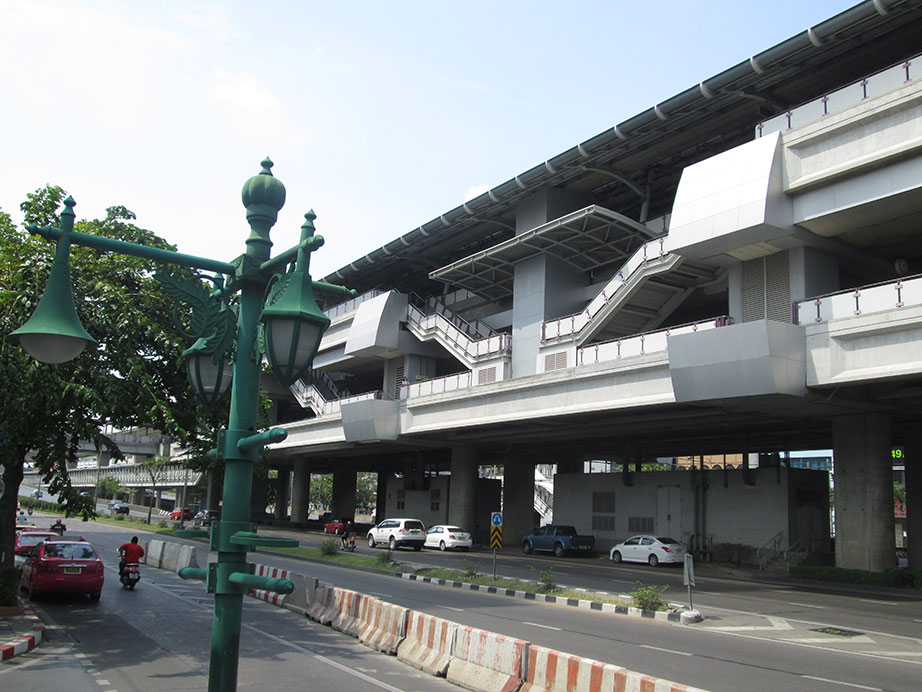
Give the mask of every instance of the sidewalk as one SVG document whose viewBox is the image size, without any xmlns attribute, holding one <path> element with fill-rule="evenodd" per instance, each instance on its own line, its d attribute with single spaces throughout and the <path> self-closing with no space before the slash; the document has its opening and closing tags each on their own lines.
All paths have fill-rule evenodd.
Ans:
<svg viewBox="0 0 922 692">
<path fill-rule="evenodd" d="M 7 613 L 10 609 L 0 609 L 0 660 L 7 661 L 34 648 L 46 639 L 46 627 L 32 611 L 26 605 L 20 613 Z"/>
</svg>

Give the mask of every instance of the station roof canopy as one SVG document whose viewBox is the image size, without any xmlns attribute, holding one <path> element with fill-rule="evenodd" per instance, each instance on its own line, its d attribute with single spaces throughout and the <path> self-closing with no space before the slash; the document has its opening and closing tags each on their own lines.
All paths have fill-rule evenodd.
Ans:
<svg viewBox="0 0 922 692">
<path fill-rule="evenodd" d="M 645 242 L 658 235 L 655 231 L 619 213 L 593 205 L 571 213 L 506 240 L 490 248 L 464 258 L 431 273 L 431 278 L 494 300 L 511 296 L 515 264 L 541 254 L 551 255 L 576 268 L 588 272 L 617 261 L 623 263 Z"/>
<path fill-rule="evenodd" d="M 500 282 L 519 253 L 534 251 L 563 252 L 555 228 L 506 244 L 514 235 L 516 206 L 526 197 L 544 188 L 559 187 L 585 196 L 591 204 L 618 212 L 626 218 L 652 218 L 669 213 L 682 169 L 752 139 L 759 123 L 917 54 L 922 33 L 922 0 L 867 0 L 725 70 L 559 154 L 447 212 L 324 277 L 324 281 L 344 284 L 361 292 L 376 288 L 423 292 L 442 290 L 436 279 L 477 283 L 482 294 L 492 271 Z M 586 251 L 579 260 L 575 252 L 569 261 L 598 262 L 601 248 Z M 479 257 L 469 275 L 462 274 L 464 258 Z M 586 221 L 602 221 L 602 212 Z M 628 224 L 609 225 L 622 231 Z M 572 234 L 573 226 L 559 229 Z M 592 235 L 584 231 L 582 241 Z"/>
</svg>

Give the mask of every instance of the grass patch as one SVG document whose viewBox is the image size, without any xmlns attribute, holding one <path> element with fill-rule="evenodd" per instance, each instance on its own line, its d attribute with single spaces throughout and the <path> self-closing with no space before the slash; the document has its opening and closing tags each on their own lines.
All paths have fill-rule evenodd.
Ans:
<svg viewBox="0 0 922 692">
<path fill-rule="evenodd" d="M 790 568 L 790 576 L 806 579 L 879 586 L 897 587 L 914 586 L 922 589 L 922 572 L 895 567 L 890 568 L 882 572 L 877 572 L 828 566 L 812 566 L 801 565 Z"/>
<path fill-rule="evenodd" d="M 559 598 L 590 600 L 617 605 L 632 605 L 632 602 L 611 594 L 603 594 L 564 588 L 554 585 L 554 591 L 540 591 L 543 584 L 503 577 L 498 577 L 494 580 L 491 575 L 472 573 L 470 568 L 463 571 L 441 568 L 426 568 L 417 570 L 417 574 L 435 579 L 443 579 L 447 581 L 458 581 L 499 588 L 536 593 L 548 593 Z"/>
<path fill-rule="evenodd" d="M 331 554 L 323 554 L 321 548 L 299 547 L 283 547 L 272 548 L 271 552 L 285 554 L 305 558 L 319 560 L 330 563 L 377 569 L 384 569 L 395 573 L 400 571 L 400 565 L 395 563 L 391 564 L 384 564 L 380 556 L 385 554 L 380 553 L 374 557 L 336 551 Z"/>
</svg>

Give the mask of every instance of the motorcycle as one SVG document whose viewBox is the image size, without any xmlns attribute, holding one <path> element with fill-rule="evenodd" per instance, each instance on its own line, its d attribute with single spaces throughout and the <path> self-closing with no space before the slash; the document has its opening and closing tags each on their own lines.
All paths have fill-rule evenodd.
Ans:
<svg viewBox="0 0 922 692">
<path fill-rule="evenodd" d="M 124 589 L 133 590 L 140 579 L 139 563 L 125 563 L 120 574 L 120 581 Z"/>
<path fill-rule="evenodd" d="M 354 535 L 351 535 L 342 539 L 342 550 L 349 552 L 353 552 L 356 548 L 356 539 Z"/>
</svg>

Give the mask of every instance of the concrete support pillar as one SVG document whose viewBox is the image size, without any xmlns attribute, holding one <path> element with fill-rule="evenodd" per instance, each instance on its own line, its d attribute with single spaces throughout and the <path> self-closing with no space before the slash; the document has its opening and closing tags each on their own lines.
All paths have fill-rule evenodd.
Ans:
<svg viewBox="0 0 922 692">
<path fill-rule="evenodd" d="M 503 490 L 503 546 L 512 549 L 521 545 L 523 537 L 531 533 L 534 527 L 534 463 L 528 460 L 511 458 L 506 460 L 504 467 Z"/>
<path fill-rule="evenodd" d="M 301 461 L 295 461 L 293 473 L 291 501 L 291 523 L 301 526 L 306 525 L 309 511 L 310 483 L 311 476 L 310 471 L 310 462 L 306 460 Z"/>
<path fill-rule="evenodd" d="M 833 421 L 834 478 L 835 484 L 836 565 L 840 567 L 874 571 L 881 571 L 895 565 L 894 523 L 890 423 L 890 419 L 882 414 L 841 416 Z"/>
<path fill-rule="evenodd" d="M 260 475 L 254 475 L 252 483 L 250 513 L 252 521 L 261 522 L 265 522 L 266 518 L 266 507 L 268 503 L 268 479 L 266 475 L 258 474 Z"/>
<path fill-rule="evenodd" d="M 278 470 L 276 490 L 276 499 L 274 517 L 280 519 L 284 519 L 288 517 L 288 508 L 290 493 L 290 487 L 291 471 L 287 468 L 282 468 Z"/>
<path fill-rule="evenodd" d="M 581 474 L 584 470 L 584 461 L 581 459 L 558 459 L 556 462 L 558 474 Z"/>
<path fill-rule="evenodd" d="M 354 519 L 355 512 L 357 479 L 355 469 L 350 465 L 340 464 L 333 470 L 333 484 L 331 510 L 334 517 L 345 519 Z"/>
<path fill-rule="evenodd" d="M 374 515 L 372 519 L 374 523 L 378 523 L 384 519 L 386 515 L 387 485 L 393 477 L 389 472 L 377 472 L 377 488 Z"/>
<path fill-rule="evenodd" d="M 906 522 L 908 557 L 909 568 L 918 571 L 922 571 L 922 422 L 907 433 L 904 453 L 906 496 Z"/>
<path fill-rule="evenodd" d="M 476 447 L 458 447 L 451 450 L 449 509 L 448 516 L 449 522 L 470 531 L 474 530 L 476 515 L 476 490 L 478 475 L 478 461 Z"/>
</svg>

